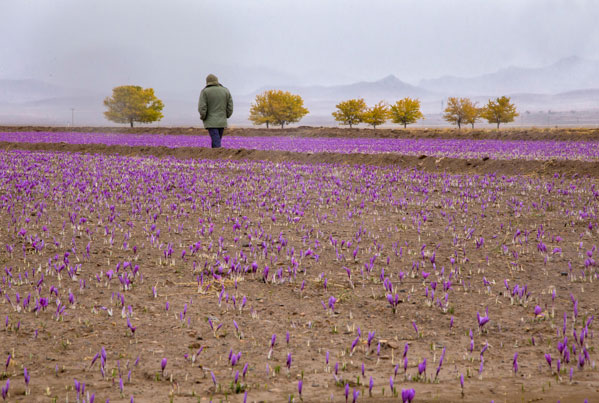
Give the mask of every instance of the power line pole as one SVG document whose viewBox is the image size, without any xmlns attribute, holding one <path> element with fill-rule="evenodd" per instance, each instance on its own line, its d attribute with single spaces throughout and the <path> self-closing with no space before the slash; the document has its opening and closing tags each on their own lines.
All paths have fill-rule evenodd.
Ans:
<svg viewBox="0 0 599 403">
<path fill-rule="evenodd" d="M 71 126 L 72 127 L 74 127 L 74 114 L 75 108 L 71 108 L 72 113 Z"/>
</svg>

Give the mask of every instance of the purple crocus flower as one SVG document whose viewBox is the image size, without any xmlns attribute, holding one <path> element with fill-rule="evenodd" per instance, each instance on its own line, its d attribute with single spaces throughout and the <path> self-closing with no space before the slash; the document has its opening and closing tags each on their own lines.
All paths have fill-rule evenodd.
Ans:
<svg viewBox="0 0 599 403">
<path fill-rule="evenodd" d="M 483 331 L 482 330 L 483 326 L 490 321 L 489 320 L 488 312 L 486 316 L 482 317 L 480 315 L 478 311 L 477 313 L 477 318 L 479 326 L 479 330 Z"/>
<path fill-rule="evenodd" d="M 368 332 L 367 342 L 368 348 L 370 348 L 372 340 L 374 339 L 375 335 L 375 331 L 371 332 Z"/>
<path fill-rule="evenodd" d="M 369 385 L 369 395 L 372 396 L 372 391 L 374 384 L 374 382 L 372 376 L 370 376 Z"/>
<path fill-rule="evenodd" d="M 1 388 L 1 393 L 4 401 L 7 398 L 10 385 L 10 379 L 7 379 L 5 386 Z"/>
<path fill-rule="evenodd" d="M 561 361 L 558 357 L 557 361 L 556 366 L 557 373 L 559 373 L 561 369 Z"/>
<path fill-rule="evenodd" d="M 303 382 L 303 381 L 300 379 L 298 382 L 298 393 L 301 399 L 302 396 Z"/>
<path fill-rule="evenodd" d="M 24 369 L 24 380 L 27 388 L 29 386 L 30 378 L 30 376 L 26 367 Z"/>
<path fill-rule="evenodd" d="M 415 389 L 403 389 L 401 394 L 402 398 L 402 403 L 411 403 L 413 400 L 415 396 Z"/>
<path fill-rule="evenodd" d="M 137 327 L 134 327 L 131 323 L 129 318 L 127 316 L 127 325 L 130 330 L 132 334 L 134 334 Z"/>
<path fill-rule="evenodd" d="M 551 370 L 552 364 L 552 359 L 551 354 L 545 354 L 545 358 Z"/>
<path fill-rule="evenodd" d="M 337 300 L 336 299 L 334 296 L 331 296 L 329 299 L 328 303 L 328 307 L 332 312 L 334 309 L 334 307 Z"/>
<path fill-rule="evenodd" d="M 353 353 L 353 352 L 359 341 L 359 337 L 359 336 L 355 338 L 357 339 L 354 339 L 351 345 L 350 352 L 350 354 Z"/>
<path fill-rule="evenodd" d="M 534 309 L 534 315 L 537 317 L 542 316 L 542 308 L 538 305 L 536 305 Z"/>
<path fill-rule="evenodd" d="M 439 364 L 436 371 L 435 378 L 437 378 L 443 364 L 445 354 L 446 350 L 446 347 L 444 347 L 442 351 L 441 356 L 439 362 Z"/>
<path fill-rule="evenodd" d="M 161 367 L 162 373 L 164 376 L 164 371 L 167 365 L 167 358 L 163 358 L 161 361 Z"/>
<path fill-rule="evenodd" d="M 518 369 L 518 363 L 517 361 L 518 357 L 518 353 L 517 351 L 514 355 L 513 362 L 513 367 L 514 373 L 517 373 Z"/>
<path fill-rule="evenodd" d="M 426 358 L 418 365 L 418 370 L 420 376 L 422 373 L 426 373 Z"/>
</svg>

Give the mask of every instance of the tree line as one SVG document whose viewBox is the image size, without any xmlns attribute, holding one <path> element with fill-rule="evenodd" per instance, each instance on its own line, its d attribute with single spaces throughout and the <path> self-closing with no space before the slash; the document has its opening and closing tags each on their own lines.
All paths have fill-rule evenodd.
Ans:
<svg viewBox="0 0 599 403">
<path fill-rule="evenodd" d="M 406 97 L 389 106 L 383 100 L 369 108 L 363 98 L 344 101 L 336 105 L 336 110 L 332 114 L 336 121 L 343 125 L 352 126 L 361 123 L 371 125 L 374 129 L 390 120 L 394 123 L 401 124 L 405 127 L 424 118 L 420 110 L 420 100 Z M 484 107 L 478 107 L 477 103 L 468 98 L 449 97 L 447 103 L 443 117 L 448 123 L 455 124 L 460 129 L 462 125 L 469 124 L 474 128 L 474 124 L 481 119 L 486 119 L 489 123 L 496 124 L 498 129 L 500 124 L 512 122 L 518 114 L 515 105 L 511 102 L 509 97 L 503 96 L 489 101 Z"/>
<path fill-rule="evenodd" d="M 406 97 L 391 104 L 381 101 L 369 107 L 363 98 L 351 99 L 338 103 L 332 115 L 336 121 L 351 128 L 355 125 L 365 123 L 375 128 L 389 121 L 406 126 L 425 118 L 420 109 L 420 101 L 415 98 Z M 152 88 L 145 89 L 138 86 L 121 86 L 113 88 L 113 95 L 104 99 L 104 104 L 108 109 L 104 114 L 107 119 L 117 123 L 128 123 L 133 127 L 134 122 L 149 123 L 160 120 L 163 116 L 161 111 L 165 105 L 156 97 Z M 276 125 L 282 128 L 291 123 L 297 123 L 310 112 L 304 106 L 302 96 L 281 90 L 269 90 L 257 95 L 250 108 L 249 120 L 256 125 Z M 512 122 L 518 114 L 515 106 L 508 97 L 504 96 L 489 101 L 481 108 L 469 98 L 449 97 L 443 117 L 447 122 L 457 125 L 459 130 L 464 124 L 472 126 L 482 118 L 499 128 L 500 124 Z"/>
<path fill-rule="evenodd" d="M 351 99 L 338 103 L 332 115 L 336 121 L 351 128 L 355 125 L 365 123 L 375 128 L 389 121 L 405 126 L 415 123 L 424 117 L 420 109 L 420 100 L 406 97 L 390 105 L 383 101 L 369 107 L 363 98 Z M 496 124 L 498 129 L 501 124 L 512 122 L 518 115 L 516 107 L 511 101 L 509 97 L 503 96 L 490 101 L 485 105 L 479 108 L 477 103 L 468 98 L 449 97 L 447 103 L 443 117 L 447 122 L 457 125 L 458 129 L 467 124 L 474 128 L 475 123 L 481 119 L 485 119 L 491 124 Z M 287 124 L 297 122 L 308 113 L 300 96 L 279 90 L 269 90 L 257 96 L 251 106 L 249 120 L 256 125 L 266 124 L 267 129 L 271 124 L 280 125 L 282 129 Z"/>
</svg>

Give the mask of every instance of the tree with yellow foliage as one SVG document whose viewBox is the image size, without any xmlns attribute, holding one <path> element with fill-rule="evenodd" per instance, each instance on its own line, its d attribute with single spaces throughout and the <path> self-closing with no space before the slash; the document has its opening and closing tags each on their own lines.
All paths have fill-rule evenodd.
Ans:
<svg viewBox="0 0 599 403">
<path fill-rule="evenodd" d="M 332 113 L 332 114 L 336 121 L 337 121 L 344 125 L 349 125 L 350 129 L 351 129 L 353 125 L 358 124 L 363 121 L 363 116 L 367 106 L 363 98 L 358 99 L 352 99 L 345 101 L 341 102 L 336 105 L 337 110 Z"/>
<path fill-rule="evenodd" d="M 268 97 L 268 92 L 264 92 L 266 93 L 256 95 L 255 102 L 251 104 L 249 120 L 253 122 L 256 125 L 266 124 L 267 130 L 270 124 L 273 120 L 270 111 L 270 107 Z"/>
<path fill-rule="evenodd" d="M 251 106 L 249 119 L 257 125 L 266 123 L 268 127 L 270 123 L 281 125 L 281 128 L 284 128 L 285 124 L 295 123 L 300 121 L 302 117 L 309 113 L 308 109 L 303 106 L 303 99 L 299 96 L 286 91 L 276 90 L 268 90 L 263 93 L 256 96 L 255 102 Z"/>
<path fill-rule="evenodd" d="M 467 116 L 467 109 L 466 105 L 472 105 L 472 101 L 470 99 L 466 98 L 449 97 L 447 102 L 447 106 L 444 111 L 445 113 L 443 117 L 445 120 L 458 126 L 458 129 L 462 129 L 461 128 L 462 123 L 464 123 Z"/>
<path fill-rule="evenodd" d="M 496 123 L 498 130 L 500 123 L 508 123 L 514 121 L 514 118 L 518 116 L 515 105 L 510 102 L 510 97 L 503 96 L 493 101 L 489 100 L 487 105 L 481 110 L 481 116 L 490 123 Z"/>
<path fill-rule="evenodd" d="M 390 114 L 389 107 L 384 101 L 380 101 L 380 102 L 369 108 L 367 108 L 363 115 L 363 122 L 373 126 L 373 129 L 376 129 L 376 127 L 385 123 L 389 118 Z"/>
<path fill-rule="evenodd" d="M 390 109 L 390 114 L 392 122 L 402 124 L 406 129 L 407 124 L 411 124 L 424 117 L 420 110 L 420 102 L 418 99 L 414 99 L 407 97 L 396 102 Z"/>
<path fill-rule="evenodd" d="M 463 110 L 465 115 L 463 123 L 470 124 L 473 129 L 475 124 L 480 118 L 483 109 L 478 107 L 476 102 L 471 102 L 463 104 Z"/>
<path fill-rule="evenodd" d="M 107 97 L 104 101 L 104 105 L 109 109 L 103 113 L 108 120 L 118 123 L 129 123 L 132 128 L 135 122 L 146 123 L 157 121 L 163 118 L 162 110 L 164 106 L 163 102 L 154 95 L 154 90 L 150 88 L 145 89 L 139 86 L 126 85 L 113 88 L 113 97 Z"/>
</svg>

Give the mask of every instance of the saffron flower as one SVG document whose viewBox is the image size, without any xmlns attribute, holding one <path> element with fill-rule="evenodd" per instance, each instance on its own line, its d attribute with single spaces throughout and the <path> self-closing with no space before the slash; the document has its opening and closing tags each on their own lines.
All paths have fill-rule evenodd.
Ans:
<svg viewBox="0 0 599 403">
<path fill-rule="evenodd" d="M 403 389 L 401 395 L 402 399 L 402 403 L 411 403 L 413 400 L 415 396 L 415 389 Z"/>
<path fill-rule="evenodd" d="M 545 354 L 545 358 L 551 370 L 552 366 L 552 359 L 551 354 Z"/>
<path fill-rule="evenodd" d="M 542 308 L 538 305 L 536 305 L 534 309 L 534 314 L 537 318 L 541 316 L 542 316 Z"/>
<path fill-rule="evenodd" d="M 167 365 L 167 358 L 163 358 L 161 361 L 161 368 L 162 374 L 164 377 L 164 372 Z"/>
<path fill-rule="evenodd" d="M 418 366 L 418 371 L 419 375 L 422 375 L 424 372 L 426 377 L 426 357 Z"/>
</svg>

